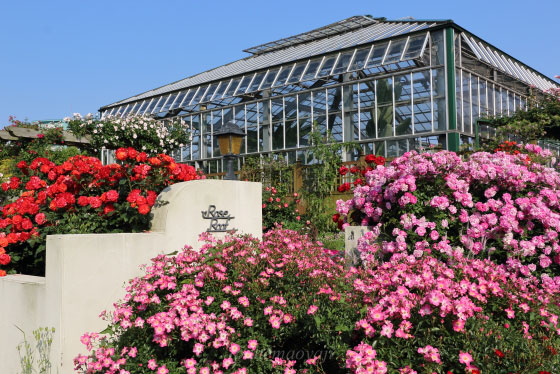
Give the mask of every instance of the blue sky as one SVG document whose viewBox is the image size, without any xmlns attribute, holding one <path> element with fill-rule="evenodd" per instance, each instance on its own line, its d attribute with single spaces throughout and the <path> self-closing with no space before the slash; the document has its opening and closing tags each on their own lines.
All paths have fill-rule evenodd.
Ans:
<svg viewBox="0 0 560 374">
<path fill-rule="evenodd" d="M 143 0 L 86 1 L 82 0 L 23 0 L 0 2 L 0 48 L 0 127 L 7 124 L 10 115 L 29 120 L 62 118 L 76 112 L 84 114 L 97 111 L 99 107 L 246 56 L 242 49 L 313 29 L 354 15 L 367 14 L 394 19 L 411 16 L 417 19 L 452 19 L 458 24 L 549 77 L 560 74 L 560 35 L 557 31 L 558 0 L 535 0 L 530 2 L 518 0 L 472 0 L 468 1 L 438 0 L 393 1 L 365 0 L 323 1 L 287 0 L 276 1 L 172 0 L 149 1 Z"/>
</svg>

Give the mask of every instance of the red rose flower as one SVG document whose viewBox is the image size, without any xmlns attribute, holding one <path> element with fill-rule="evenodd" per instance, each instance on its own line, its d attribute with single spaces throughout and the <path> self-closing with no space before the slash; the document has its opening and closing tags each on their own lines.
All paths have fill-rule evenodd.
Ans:
<svg viewBox="0 0 560 374">
<path fill-rule="evenodd" d="M 95 196 L 91 196 L 93 197 L 89 197 L 88 202 L 89 200 L 89 204 L 93 209 L 98 208 L 101 206 L 102 202 L 100 198 Z"/>
<path fill-rule="evenodd" d="M 503 352 L 498 349 L 497 350 L 496 348 L 495 353 L 499 358 L 502 358 L 506 355 Z"/>
<path fill-rule="evenodd" d="M 370 154 L 365 156 L 365 160 L 367 163 L 371 163 L 375 162 L 376 158 L 376 156 L 372 154 Z"/>
<path fill-rule="evenodd" d="M 39 225 L 41 225 L 45 223 L 46 221 L 46 217 L 44 213 L 38 213 L 35 217 L 35 222 Z"/>
<path fill-rule="evenodd" d="M 340 218 L 340 214 L 336 213 L 337 214 L 333 214 L 332 218 L 333 222 L 337 223 L 338 222 Z"/>
<path fill-rule="evenodd" d="M 104 209 L 103 214 L 107 214 L 111 212 L 115 211 L 115 209 L 113 205 L 111 204 L 109 204 L 104 207 Z"/>
<path fill-rule="evenodd" d="M 349 169 L 345 166 L 341 166 L 339 169 L 339 174 L 342 175 L 343 175 L 347 174 L 348 170 Z"/>
<path fill-rule="evenodd" d="M 89 200 L 87 196 L 80 196 L 78 199 L 78 205 L 82 206 L 82 207 L 87 205 L 89 204 Z"/>
<path fill-rule="evenodd" d="M 150 209 L 149 205 L 145 204 L 143 204 L 138 206 L 138 212 L 143 215 L 149 213 Z"/>
<path fill-rule="evenodd" d="M 121 161 L 126 160 L 128 156 L 128 152 L 127 150 L 123 148 L 118 148 L 115 154 L 117 159 Z"/>
<path fill-rule="evenodd" d="M 0 255 L 0 265 L 6 265 L 10 263 L 11 259 L 11 258 L 8 254 L 4 253 Z"/>
<path fill-rule="evenodd" d="M 148 159 L 148 162 L 154 166 L 158 166 L 162 164 L 161 160 L 155 157 L 153 157 Z"/>
<path fill-rule="evenodd" d="M 137 151 L 133 148 L 130 147 L 127 149 L 128 157 L 132 159 L 136 158 L 137 154 Z"/>
<path fill-rule="evenodd" d="M 114 202 L 118 200 L 119 194 L 116 190 L 109 190 L 106 194 L 106 200 L 110 202 Z"/>
<path fill-rule="evenodd" d="M 141 152 L 137 154 L 136 159 L 137 162 L 145 162 L 147 159 L 147 154 L 145 152 Z"/>
</svg>

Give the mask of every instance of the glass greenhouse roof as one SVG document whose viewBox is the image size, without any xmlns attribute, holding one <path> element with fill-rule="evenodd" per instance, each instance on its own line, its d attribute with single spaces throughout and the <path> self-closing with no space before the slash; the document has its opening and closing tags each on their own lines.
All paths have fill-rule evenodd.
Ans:
<svg viewBox="0 0 560 374">
<path fill-rule="evenodd" d="M 282 49 L 272 49 L 207 71 L 167 85 L 163 86 L 106 106 L 101 109 L 135 101 L 203 84 L 246 73 L 292 62 L 377 41 L 428 29 L 443 23 L 442 21 L 377 21 L 370 17 L 372 24 L 358 28 L 341 29 L 338 34 L 334 34 L 317 39 L 288 46 L 284 43 Z M 314 30 L 304 34 L 312 34 L 317 30 Z M 369 18 L 364 16 L 360 17 Z"/>
<path fill-rule="evenodd" d="M 430 31 L 447 26 L 456 28 L 463 42 L 470 48 L 477 59 L 529 85 L 545 90 L 558 86 L 555 82 L 472 35 L 450 21 L 424 20 L 402 20 L 390 21 L 369 16 L 355 16 L 311 31 L 246 49 L 250 56 L 114 103 L 100 108 L 103 116 L 152 115 L 167 113 L 176 114 L 183 109 L 210 102 L 217 102 L 235 97 L 252 97 L 260 91 L 292 85 L 301 85 L 305 82 L 332 77 L 336 75 L 398 63 L 404 63 L 420 58 L 426 49 L 430 36 Z"/>
</svg>

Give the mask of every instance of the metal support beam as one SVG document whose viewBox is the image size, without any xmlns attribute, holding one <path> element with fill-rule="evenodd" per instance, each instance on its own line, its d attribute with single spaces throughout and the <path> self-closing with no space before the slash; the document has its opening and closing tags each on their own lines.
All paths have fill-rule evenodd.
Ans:
<svg viewBox="0 0 560 374">
<path fill-rule="evenodd" d="M 445 40 L 446 58 L 445 63 L 447 83 L 447 91 L 448 115 L 448 131 L 449 129 L 447 147 L 448 150 L 457 152 L 459 149 L 459 134 L 457 130 L 456 92 L 455 71 L 455 57 L 454 34 L 454 28 L 447 28 L 445 31 Z"/>
</svg>

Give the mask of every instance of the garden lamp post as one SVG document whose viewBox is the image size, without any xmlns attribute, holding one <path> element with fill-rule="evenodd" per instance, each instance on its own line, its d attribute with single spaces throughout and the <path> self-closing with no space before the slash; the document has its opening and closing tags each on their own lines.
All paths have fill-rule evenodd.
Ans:
<svg viewBox="0 0 560 374">
<path fill-rule="evenodd" d="M 236 158 L 240 154 L 242 141 L 245 135 L 243 131 L 236 125 L 234 121 L 230 120 L 214 133 L 218 140 L 220 151 L 223 156 L 226 163 L 226 168 L 227 172 L 224 180 L 235 180 L 237 179 L 233 171 L 233 163 Z"/>
</svg>

